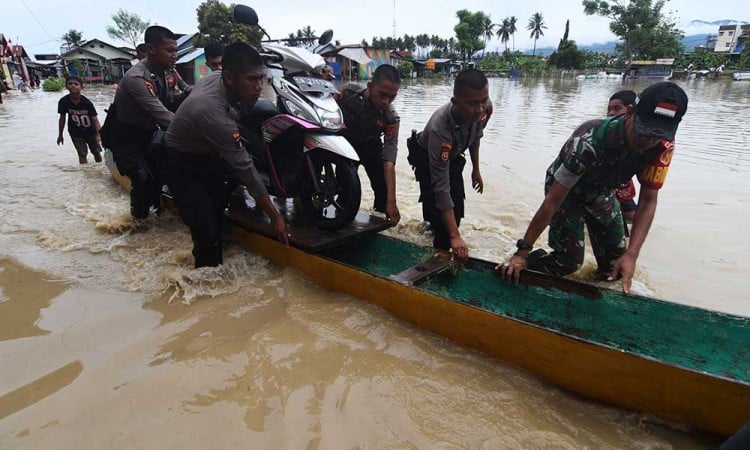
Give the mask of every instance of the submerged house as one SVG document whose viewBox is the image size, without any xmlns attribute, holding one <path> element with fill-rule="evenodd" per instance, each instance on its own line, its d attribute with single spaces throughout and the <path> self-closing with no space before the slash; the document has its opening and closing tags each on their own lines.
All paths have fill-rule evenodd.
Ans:
<svg viewBox="0 0 750 450">
<path fill-rule="evenodd" d="M 89 82 L 111 82 L 118 81 L 131 65 L 131 61 L 136 55 L 98 39 L 92 39 L 79 46 L 71 49 L 61 55 L 60 60 L 72 75 L 79 70 L 71 65 L 72 61 L 78 61 L 83 68 L 83 73 L 76 74 Z"/>
<path fill-rule="evenodd" d="M 336 56 L 336 62 L 340 63 L 342 76 L 351 80 L 367 80 L 371 78 L 374 71 L 380 64 L 392 64 L 393 62 L 390 49 L 383 48 L 363 47 L 360 45 L 348 45 L 346 46 L 340 46 Z"/>
<path fill-rule="evenodd" d="M 644 79 L 667 80 L 671 78 L 675 67 L 674 60 L 673 58 L 664 58 L 651 61 L 647 60 L 642 60 L 632 61 L 630 68 L 626 74 L 626 78 L 631 79 Z"/>
</svg>

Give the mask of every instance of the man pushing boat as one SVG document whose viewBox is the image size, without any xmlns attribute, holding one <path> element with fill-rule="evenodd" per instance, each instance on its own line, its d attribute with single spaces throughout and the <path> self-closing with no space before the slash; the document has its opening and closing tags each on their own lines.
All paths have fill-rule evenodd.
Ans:
<svg viewBox="0 0 750 450">
<path fill-rule="evenodd" d="M 466 260 L 468 256 L 468 246 L 459 233 L 460 222 L 464 215 L 464 194 L 463 171 L 466 161 L 464 155 L 468 148 L 472 163 L 472 186 L 477 192 L 483 193 L 484 185 L 479 166 L 479 149 L 484 127 L 489 119 L 487 108 L 490 104 L 487 79 L 481 71 L 474 69 L 465 69 L 455 79 L 452 100 L 435 111 L 422 132 L 418 134 L 414 132 L 407 142 L 409 153 L 408 160 L 414 168 L 416 178 L 419 183 L 424 221 L 429 221 L 434 234 L 433 244 L 436 249 L 451 250 L 459 260 Z"/>
<path fill-rule="evenodd" d="M 498 268 L 503 276 L 518 282 L 520 271 L 525 268 L 557 276 L 563 276 L 578 270 L 583 262 L 584 250 L 584 223 L 588 226 L 590 238 L 597 261 L 599 276 L 610 281 L 620 278 L 624 292 L 629 293 L 637 259 L 650 228 L 655 213 L 659 189 L 663 186 L 672 157 L 673 146 L 660 146 L 662 139 L 673 142 L 679 124 L 688 107 L 688 95 L 677 85 L 670 82 L 661 82 L 646 88 L 635 106 L 628 106 L 625 114 L 586 122 L 577 128 L 547 170 L 545 186 L 545 198 L 532 220 L 524 236 L 517 243 L 517 252 Z M 626 248 L 621 212 L 614 189 L 637 174 L 642 187 L 634 217 L 630 240 Z M 535 242 L 548 225 L 551 253 L 541 249 L 532 251 Z"/>
</svg>

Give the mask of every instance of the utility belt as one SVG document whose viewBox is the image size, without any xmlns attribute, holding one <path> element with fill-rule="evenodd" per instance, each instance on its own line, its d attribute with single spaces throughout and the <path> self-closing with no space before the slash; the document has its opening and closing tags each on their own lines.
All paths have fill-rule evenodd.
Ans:
<svg viewBox="0 0 750 450">
<path fill-rule="evenodd" d="M 411 130 L 411 135 L 407 140 L 407 150 L 408 148 L 407 160 L 412 167 L 417 181 L 420 181 L 425 174 L 424 170 L 427 170 L 426 176 L 429 176 L 429 160 L 426 148 L 423 147 L 418 143 L 420 134 L 414 129 Z"/>
<path fill-rule="evenodd" d="M 407 160 L 412 167 L 418 182 L 425 176 L 429 178 L 429 158 L 427 149 L 423 147 L 419 144 L 419 138 L 421 134 L 412 128 L 411 137 L 407 139 L 407 150 L 408 148 Z M 461 176 L 466 163 L 466 158 L 462 155 L 458 155 L 451 159 L 450 163 L 450 173 L 451 181 L 462 179 Z"/>
</svg>

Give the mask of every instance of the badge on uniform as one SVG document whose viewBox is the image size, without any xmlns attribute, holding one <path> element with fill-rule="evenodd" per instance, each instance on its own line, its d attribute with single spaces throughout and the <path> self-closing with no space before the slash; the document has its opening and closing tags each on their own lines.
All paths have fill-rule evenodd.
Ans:
<svg viewBox="0 0 750 450">
<path fill-rule="evenodd" d="M 238 132 L 240 131 L 236 131 L 232 133 L 232 136 L 238 148 L 241 148 L 242 147 L 241 140 L 241 134 Z"/>
<path fill-rule="evenodd" d="M 392 124 L 385 127 L 385 137 L 389 139 L 392 139 L 396 137 L 396 125 Z"/>
<path fill-rule="evenodd" d="M 443 142 L 441 145 L 441 161 L 445 162 L 449 162 L 450 154 L 452 147 L 451 143 Z"/>
<path fill-rule="evenodd" d="M 152 96 L 157 97 L 155 88 L 153 84 L 151 82 L 144 80 L 144 83 L 147 89 Z"/>
<path fill-rule="evenodd" d="M 660 162 L 662 166 L 669 166 L 671 162 L 673 154 L 674 149 L 674 145 L 672 145 L 671 148 L 669 146 L 665 146 L 665 150 L 661 152 L 661 153 L 659 157 L 659 162 Z"/>
</svg>

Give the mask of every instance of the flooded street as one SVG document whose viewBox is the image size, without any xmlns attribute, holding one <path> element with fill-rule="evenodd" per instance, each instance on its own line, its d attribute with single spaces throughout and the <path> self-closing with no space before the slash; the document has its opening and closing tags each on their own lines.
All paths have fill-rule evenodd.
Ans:
<svg viewBox="0 0 750 450">
<path fill-rule="evenodd" d="M 189 230 L 172 214 L 149 218 L 145 227 L 133 228 L 126 195 L 102 164 L 79 165 L 67 133 L 65 146 L 56 147 L 58 92 L 5 96 L 0 114 L 0 448 L 183 448 L 344 448 L 705 449 L 718 446 L 717 438 L 660 423 L 649 416 L 602 405 L 571 395 L 519 369 L 416 328 L 359 299 L 322 290 L 294 269 L 281 268 L 229 242 L 223 268 L 193 270 Z M 677 147 L 651 231 L 639 258 L 635 282 L 637 292 L 684 304 L 750 316 L 750 237 L 741 231 L 749 219 L 750 160 L 750 83 L 697 81 L 683 84 L 691 103 L 677 135 Z M 615 80 L 491 80 L 490 94 L 496 109 L 480 146 L 485 193 L 467 192 L 466 220 L 460 225 L 472 256 L 498 261 L 510 255 L 543 197 L 544 172 L 576 124 L 604 114 L 608 97 L 623 86 Z M 402 118 L 397 187 L 402 223 L 386 233 L 428 245 L 432 239 L 418 232 L 421 216 L 417 184 L 406 161 L 405 141 L 413 127 L 421 130 L 435 108 L 451 99 L 450 83 L 427 80 L 404 86 L 395 103 Z M 111 87 L 88 87 L 82 92 L 96 104 L 101 120 L 114 92 Z M 586 265 L 576 277 L 586 279 L 595 268 L 589 248 Z M 365 208 L 373 204 L 369 184 L 361 170 Z"/>
</svg>

